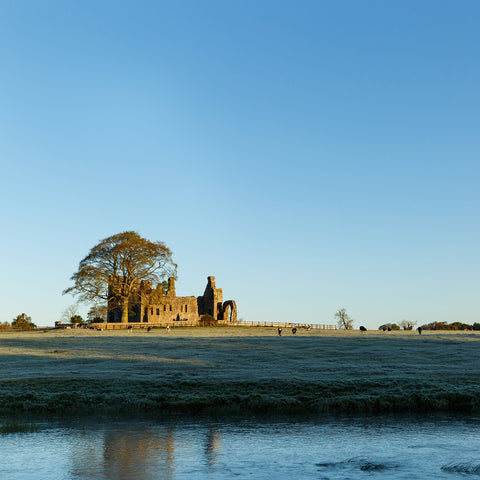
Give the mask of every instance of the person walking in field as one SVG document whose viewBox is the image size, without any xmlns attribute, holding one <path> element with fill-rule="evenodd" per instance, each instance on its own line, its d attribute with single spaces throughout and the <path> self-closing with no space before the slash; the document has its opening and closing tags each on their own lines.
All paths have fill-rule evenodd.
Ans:
<svg viewBox="0 0 480 480">
<path fill-rule="evenodd" d="M 277 332 L 278 330 L 278 335 L 281 336 L 282 334 L 282 328 L 280 327 L 279 326 Z"/>
<path fill-rule="evenodd" d="M 169 333 L 170 329 L 170 327 L 168 324 L 166 328 L 166 333 Z"/>
<path fill-rule="evenodd" d="M 297 329 L 298 328 L 294 327 L 292 329 L 292 334 L 295 335 L 296 335 Z"/>
</svg>

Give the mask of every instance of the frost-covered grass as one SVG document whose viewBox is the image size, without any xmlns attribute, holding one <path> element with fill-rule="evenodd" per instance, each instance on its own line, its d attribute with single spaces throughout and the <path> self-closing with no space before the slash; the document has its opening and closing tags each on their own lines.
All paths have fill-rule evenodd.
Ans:
<svg viewBox="0 0 480 480">
<path fill-rule="evenodd" d="M 2 367 L 0 379 L 0 413 L 17 412 L 139 411 L 166 412 L 285 412 L 377 412 L 454 410 L 461 411 L 480 411 L 480 335 L 470 332 L 426 332 L 419 336 L 416 332 L 355 332 L 299 330 L 295 337 L 285 328 L 280 338 L 274 328 L 252 327 L 224 327 L 220 328 L 187 328 L 164 330 L 107 331 L 71 330 L 40 332 L 0 332 L 0 356 Z"/>
</svg>

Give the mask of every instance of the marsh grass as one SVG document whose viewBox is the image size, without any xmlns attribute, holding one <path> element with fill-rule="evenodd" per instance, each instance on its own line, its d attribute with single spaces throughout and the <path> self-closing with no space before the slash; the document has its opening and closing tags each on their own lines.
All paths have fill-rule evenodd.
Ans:
<svg viewBox="0 0 480 480">
<path fill-rule="evenodd" d="M 0 381 L 0 413 L 33 412 L 87 412 L 223 413 L 267 413 L 365 412 L 369 413 L 443 411 L 480 412 L 480 372 L 477 367 L 480 361 L 479 335 L 470 333 L 417 334 L 410 332 L 396 332 L 392 335 L 374 332 L 361 335 L 357 332 L 297 331 L 297 335 L 277 336 L 276 329 L 259 327 L 189 328 L 135 332 L 74 330 L 43 333 L 0 333 L 0 359 L 2 363 L 2 377 Z"/>
<path fill-rule="evenodd" d="M 40 428 L 37 424 L 31 423 L 22 423 L 11 421 L 7 421 L 0 426 L 0 434 L 3 435 L 21 433 L 34 433 L 39 432 Z"/>
</svg>

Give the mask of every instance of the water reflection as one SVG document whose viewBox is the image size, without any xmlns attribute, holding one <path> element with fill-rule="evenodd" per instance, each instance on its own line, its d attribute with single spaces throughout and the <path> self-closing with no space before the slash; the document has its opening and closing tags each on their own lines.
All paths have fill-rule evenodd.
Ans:
<svg viewBox="0 0 480 480">
<path fill-rule="evenodd" d="M 162 478 L 167 480 L 174 479 L 175 439 L 173 426 L 152 428 L 144 423 L 138 424 L 117 424 L 116 428 L 106 427 L 99 431 L 85 433 L 84 437 L 85 441 L 80 443 L 73 453 L 72 459 L 71 478 L 86 479 L 96 478 L 126 480 L 134 478 L 141 479 Z"/>
<path fill-rule="evenodd" d="M 207 464 L 211 467 L 216 463 L 217 459 L 217 454 L 220 450 L 221 440 L 219 432 L 214 428 L 209 428 L 206 433 L 205 448 L 205 456 Z"/>
<path fill-rule="evenodd" d="M 76 434 L 75 446 L 70 450 L 71 460 L 70 477 L 77 479 L 92 479 L 96 478 L 108 480 L 147 479 L 159 478 L 169 480 L 175 479 L 175 448 L 179 449 L 186 458 L 182 459 L 183 464 L 191 463 L 191 473 L 195 470 L 193 464 L 203 465 L 208 470 L 215 466 L 221 446 L 221 435 L 215 426 L 190 426 L 175 430 L 174 425 L 152 425 L 146 422 L 127 423 L 123 422 L 104 424 L 102 428 L 83 427 Z"/>
<path fill-rule="evenodd" d="M 46 422 L 39 433 L 6 435 L 2 437 L 2 455 L 0 459 L 0 478 L 20 480 L 56 479 L 95 480 L 157 480 L 246 478 L 287 480 L 296 479 L 327 478 L 331 479 L 360 478 L 419 479 L 449 479 L 453 476 L 480 472 L 480 437 L 477 432 L 478 419 L 436 417 L 429 420 L 390 418 L 350 418 L 300 422 L 293 420 L 278 422 L 260 422 L 253 420 L 230 422 L 200 420 L 196 422 L 135 419 L 103 419 L 96 421 Z M 34 462 L 26 462 L 25 451 Z"/>
</svg>

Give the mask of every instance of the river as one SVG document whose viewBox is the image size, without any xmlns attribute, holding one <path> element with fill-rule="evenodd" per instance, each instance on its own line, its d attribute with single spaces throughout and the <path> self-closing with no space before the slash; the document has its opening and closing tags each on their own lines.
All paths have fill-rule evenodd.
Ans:
<svg viewBox="0 0 480 480">
<path fill-rule="evenodd" d="M 40 431 L 33 433 L 11 433 L 0 436 L 1 443 L 0 476 L 1 480 L 84 480 L 233 479 L 358 479 L 365 478 L 412 479 L 452 479 L 480 476 L 480 443 L 479 416 L 433 415 L 432 416 L 334 417 L 261 419 L 255 418 L 220 419 L 216 418 L 117 418 L 33 419 Z"/>
</svg>

